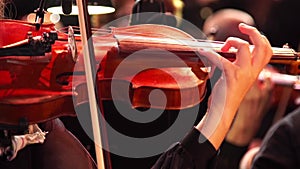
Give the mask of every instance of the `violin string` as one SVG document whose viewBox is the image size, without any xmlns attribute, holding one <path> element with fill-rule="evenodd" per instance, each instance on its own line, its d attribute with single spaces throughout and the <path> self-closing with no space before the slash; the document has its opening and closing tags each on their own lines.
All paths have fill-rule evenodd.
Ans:
<svg viewBox="0 0 300 169">
<path fill-rule="evenodd" d="M 216 41 L 211 41 L 200 39 L 195 39 L 191 40 L 186 38 L 187 39 L 181 38 L 182 39 L 177 38 L 175 39 L 168 38 L 164 38 L 158 37 L 155 39 L 155 37 L 145 37 L 145 34 L 141 33 L 132 32 L 124 31 L 119 31 L 118 29 L 116 36 L 122 37 L 120 36 L 126 37 L 126 39 L 131 38 L 131 39 L 133 38 L 137 40 L 138 39 L 144 39 L 148 41 L 150 40 L 157 40 L 158 43 L 162 43 L 164 40 L 166 44 L 168 40 L 175 40 L 179 42 L 187 44 L 192 43 L 196 43 L 192 46 L 195 47 L 209 47 L 209 43 L 222 44 L 224 44 L 224 42 Z M 95 29 L 95 28 L 92 30 L 94 34 L 112 33 L 112 31 L 111 30 L 101 29 Z M 59 32 L 67 33 L 68 29 L 69 28 L 66 27 L 58 29 Z M 206 42 L 207 44 L 208 45 L 200 46 L 196 44 L 198 42 Z M 76 32 L 79 31 L 79 27 L 77 26 L 72 26 L 74 31 Z M 160 40 L 161 42 L 159 42 Z"/>
<path fill-rule="evenodd" d="M 131 38 L 131 36 L 123 35 L 118 35 L 120 34 L 114 36 L 120 41 L 126 42 L 126 41 L 130 42 L 131 41 L 136 41 L 141 43 L 156 44 L 176 45 L 184 46 L 192 48 L 204 48 L 209 49 L 219 47 L 217 46 L 212 45 L 212 43 L 208 43 L 205 41 L 199 41 L 183 39 L 173 38 L 175 39 L 169 38 L 164 38 L 150 37 L 138 36 L 134 36 L 134 38 Z"/>
<path fill-rule="evenodd" d="M 124 35 L 122 34 L 129 36 L 129 35 L 136 36 L 144 37 L 145 39 L 145 33 L 131 32 L 127 31 L 117 30 L 116 32 L 121 35 Z M 92 32 L 96 34 L 99 33 L 112 33 L 112 30 L 105 29 L 99 28 L 92 28 Z M 223 44 L 225 43 L 220 41 L 216 41 L 201 39 L 192 39 L 201 42 L 209 42 L 219 44 Z M 68 27 L 61 27 L 63 28 L 59 28 L 58 31 L 65 33 L 67 33 L 68 29 Z M 72 27 L 74 31 L 78 31 L 80 30 L 79 26 L 72 26 Z M 180 39 L 176 38 L 179 40 L 188 41 L 193 41 L 187 38 L 182 38 Z M 158 32 L 157 37 L 161 38 L 160 36 L 165 34 L 159 34 Z M 161 39 L 167 40 L 167 38 L 163 38 Z"/>
<path fill-rule="evenodd" d="M 209 40 L 201 39 L 190 39 L 184 38 L 180 39 L 176 38 L 168 38 L 152 37 L 138 36 L 134 36 L 134 39 L 127 35 L 114 35 L 118 38 L 129 41 L 134 41 L 139 40 L 142 42 L 156 44 L 170 44 L 172 41 L 174 45 L 180 45 L 193 48 L 199 48 L 212 49 L 218 51 L 220 51 L 221 47 L 225 44 L 225 42 Z M 272 47 L 274 55 L 280 55 L 295 56 L 295 54 L 296 54 L 294 50 L 290 48 L 284 48 Z M 233 48 L 229 49 L 229 53 L 235 53 L 237 49 Z M 254 46 L 250 45 L 251 50 L 253 50 Z"/>
<path fill-rule="evenodd" d="M 127 39 L 141 40 L 145 42 L 145 43 L 149 43 L 150 40 L 152 42 L 150 43 L 165 44 L 170 44 L 170 40 L 179 42 L 180 43 L 175 45 L 180 45 L 197 48 L 202 48 L 219 50 L 225 43 L 226 42 L 203 39 L 199 39 L 193 38 L 195 39 L 181 38 L 176 37 L 172 38 L 163 38 L 164 34 L 161 34 L 157 33 L 151 37 L 146 37 L 144 33 L 135 32 L 123 30 L 114 29 L 92 28 L 92 31 L 95 36 L 103 35 L 111 33 L 114 33 L 116 37 L 121 37 L 124 39 L 129 40 Z M 290 48 L 286 48 L 272 47 L 274 55 L 295 55 L 295 51 L 294 50 Z M 68 27 L 64 27 L 57 30 L 60 32 L 67 33 L 68 29 Z M 75 32 L 80 32 L 80 30 L 79 26 L 72 26 Z M 234 50 L 231 52 L 235 52 Z"/>
</svg>

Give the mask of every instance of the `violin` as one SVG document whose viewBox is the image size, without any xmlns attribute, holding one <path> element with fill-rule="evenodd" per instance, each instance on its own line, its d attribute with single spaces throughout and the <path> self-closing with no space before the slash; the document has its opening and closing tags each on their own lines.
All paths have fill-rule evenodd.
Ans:
<svg viewBox="0 0 300 169">
<path fill-rule="evenodd" d="M 212 65 L 203 57 L 196 52 L 200 48 L 207 48 L 215 51 L 232 61 L 235 59 L 235 48 L 225 53 L 220 50 L 223 42 L 200 40 L 194 38 L 190 35 L 178 29 L 163 25 L 144 24 L 125 27 L 106 29 L 96 29 L 92 38 L 95 62 L 90 63 L 96 68 L 95 82 L 98 93 L 97 102 L 100 106 L 104 101 L 120 101 L 131 105 L 132 109 L 144 108 L 149 109 L 177 110 L 188 109 L 200 103 L 207 94 L 207 82 Z M 0 126 L 19 126 L 23 123 L 28 124 L 39 123 L 63 116 L 77 116 L 76 108 L 89 102 L 87 78 L 83 51 L 86 47 L 81 36 L 76 35 L 74 31 L 75 27 L 69 27 L 64 31 L 55 29 L 52 24 L 46 25 L 41 25 L 41 29 L 37 31 L 35 25 L 21 21 L 7 20 L 0 20 L 3 31 L 7 32 L 7 25 L 11 26 L 10 32 L 18 32 L 13 35 L 2 35 L 0 51 L 7 51 L 5 56 L 0 55 L 0 76 L 5 78 L 0 78 Z M 286 73 L 291 74 L 298 74 L 299 54 L 288 48 L 273 48 L 274 54 L 270 62 L 287 65 Z M 49 48 L 49 43 L 43 43 L 48 36 L 41 36 L 45 33 L 57 32 L 56 38 L 50 42 L 50 53 L 48 48 L 34 55 L 16 54 L 9 49 L 30 49 L 34 54 L 35 43 L 31 44 L 31 41 L 44 44 Z M 298 81 L 291 81 L 292 85 Z M 101 165 L 105 162 L 97 162 Z M 11 39 L 6 42 L 6 38 Z"/>
<path fill-rule="evenodd" d="M 71 70 L 71 67 L 59 65 L 55 64 L 54 60 L 59 61 L 56 57 L 55 50 L 51 56 L 51 51 L 41 56 L 30 56 L 22 55 L 22 50 L 20 50 L 18 56 L 14 55 L 2 56 L 0 58 L 0 72 L 1 76 L 0 85 L 0 112 L 1 116 L 0 123 L 6 125 L 14 125 L 18 126 L 21 122 L 26 124 L 39 123 L 63 115 L 74 114 L 71 90 L 65 90 L 54 82 L 53 76 L 53 72 L 47 70 L 53 64 L 62 68 L 67 67 Z M 5 33 L 1 33 L 1 49 L 7 51 L 12 47 L 14 52 L 19 49 L 18 46 L 21 46 L 28 41 L 28 31 L 31 37 L 41 36 L 45 32 L 55 31 L 53 24 L 45 24 L 41 26 L 41 29 L 36 30 L 34 24 L 28 23 L 23 21 L 7 20 L 1 20 L 1 32 L 7 32 Z M 69 62 L 67 59 L 64 63 Z"/>
<path fill-rule="evenodd" d="M 96 80 L 98 89 L 102 94 L 101 101 L 114 99 L 128 102 L 135 108 L 143 107 L 148 108 L 152 107 L 161 109 L 176 110 L 188 108 L 200 103 L 206 94 L 206 82 L 209 78 L 207 69 L 210 65 L 205 59 L 198 56 L 197 49 L 202 47 L 214 50 L 230 60 L 234 59 L 235 48 L 227 53 L 222 53 L 220 49 L 223 43 L 219 42 L 200 40 L 195 39 L 188 34 L 175 28 L 163 25 L 156 25 L 146 24 L 103 30 L 99 29 L 93 38 L 97 71 Z M 1 34 L 1 49 L 7 48 L 27 39 L 27 33 L 31 32 L 33 36 L 39 36 L 45 32 L 56 31 L 59 37 L 52 46 L 51 51 L 43 56 L 0 56 L 0 72 L 1 76 L 0 85 L 0 124 L 18 125 L 21 119 L 26 120 L 29 124 L 42 122 L 54 118 L 67 115 L 76 116 L 73 108 L 86 102 L 85 85 L 84 71 L 81 40 L 77 35 L 56 30 L 52 24 L 42 25 L 40 30 L 35 30 L 35 25 L 23 21 L 7 20 L 1 20 L 2 28 L 1 32 L 17 32 L 13 34 Z M 298 74 L 299 54 L 288 48 L 273 48 L 274 54 L 270 62 L 288 65 L 287 74 Z M 147 97 L 155 88 L 163 91 L 167 98 L 166 104 L 158 101 L 150 103 Z M 113 93 L 115 86 L 123 89 Z"/>
</svg>

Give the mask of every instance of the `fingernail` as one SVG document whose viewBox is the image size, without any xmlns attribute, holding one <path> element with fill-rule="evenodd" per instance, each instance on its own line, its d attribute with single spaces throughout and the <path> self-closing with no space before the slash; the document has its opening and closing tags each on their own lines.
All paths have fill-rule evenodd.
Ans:
<svg viewBox="0 0 300 169">
<path fill-rule="evenodd" d="M 246 24 L 244 23 L 240 23 L 241 28 L 242 27 L 246 27 Z"/>
</svg>

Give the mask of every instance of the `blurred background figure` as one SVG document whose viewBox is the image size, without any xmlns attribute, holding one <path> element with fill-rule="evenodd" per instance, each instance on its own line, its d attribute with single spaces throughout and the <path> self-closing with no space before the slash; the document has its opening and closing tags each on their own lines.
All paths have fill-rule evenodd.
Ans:
<svg viewBox="0 0 300 169">
<path fill-rule="evenodd" d="M 220 9 L 228 8 L 232 8 L 244 11 L 251 15 L 256 22 L 256 27 L 264 33 L 268 38 L 272 46 L 281 47 L 287 42 L 291 47 L 297 51 L 299 50 L 300 34 L 300 25 L 297 21 L 300 13 L 300 1 L 296 0 L 266 0 L 262 1 L 258 0 L 249 1 L 243 0 L 182 0 L 183 4 L 182 14 L 183 18 L 189 21 L 198 27 L 202 28 L 205 21 L 208 17 L 216 11 Z"/>
<path fill-rule="evenodd" d="M 217 11 L 209 16 L 204 23 L 202 30 L 203 30 L 204 34 L 206 34 L 208 39 L 212 40 L 221 41 L 225 41 L 228 37 L 232 36 L 233 37 L 238 37 L 245 40 L 249 41 L 249 38 L 238 30 L 238 26 L 241 22 L 250 25 L 255 26 L 255 23 L 253 17 L 249 14 L 243 11 L 235 9 L 229 8 L 225 8 L 227 9 L 222 9 Z"/>
</svg>

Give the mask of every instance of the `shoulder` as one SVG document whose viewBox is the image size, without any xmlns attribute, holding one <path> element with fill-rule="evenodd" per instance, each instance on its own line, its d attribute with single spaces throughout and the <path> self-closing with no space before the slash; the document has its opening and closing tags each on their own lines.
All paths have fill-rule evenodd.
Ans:
<svg viewBox="0 0 300 169">
<path fill-rule="evenodd" d="M 297 136 L 300 130 L 300 122 L 299 124 L 300 118 L 300 107 L 290 113 L 286 116 L 271 127 L 266 136 L 266 139 L 270 138 L 268 137 L 273 137 L 277 135 L 284 136 L 292 137 L 296 134 Z"/>
</svg>

